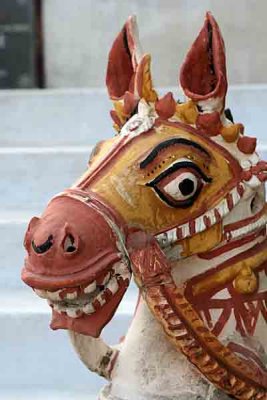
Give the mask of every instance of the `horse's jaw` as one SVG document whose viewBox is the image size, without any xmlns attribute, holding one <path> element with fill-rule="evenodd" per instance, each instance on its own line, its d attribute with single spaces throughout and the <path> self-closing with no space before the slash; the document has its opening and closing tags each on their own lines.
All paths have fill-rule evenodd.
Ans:
<svg viewBox="0 0 267 400">
<path fill-rule="evenodd" d="M 25 283 L 35 290 L 36 294 L 47 300 L 53 312 L 51 329 L 69 329 L 82 334 L 97 337 L 113 316 L 130 282 L 131 273 L 127 256 L 123 242 L 123 230 L 119 227 L 105 208 L 89 197 L 88 193 L 75 190 L 58 195 L 50 202 L 41 218 L 32 218 L 25 236 L 25 246 L 28 253 L 25 259 L 25 265 L 22 272 L 22 278 Z"/>
<path fill-rule="evenodd" d="M 127 265 L 122 262 L 113 265 L 111 269 L 103 275 L 86 285 L 68 288 L 59 289 L 55 292 L 35 289 L 35 291 L 39 296 L 47 299 L 52 311 L 52 320 L 50 326 L 53 330 L 60 329 L 68 329 L 72 331 L 97 338 L 107 323 L 111 320 L 127 289 L 130 281 L 131 275 Z"/>
<path fill-rule="evenodd" d="M 117 292 L 113 293 L 106 289 L 101 291 L 98 295 L 98 299 L 94 298 L 90 299 L 87 303 L 83 303 L 83 301 L 78 299 L 78 305 L 75 310 L 72 305 L 64 306 L 64 302 L 55 303 L 49 302 L 52 309 L 52 319 L 50 325 L 51 329 L 55 330 L 60 329 L 67 329 L 78 333 L 96 338 L 99 337 L 104 327 L 109 323 L 116 311 L 118 306 L 119 305 L 128 286 L 128 281 L 117 281 L 116 288 Z"/>
<path fill-rule="evenodd" d="M 50 326 L 53 330 L 62 329 L 67 329 L 85 335 L 98 338 L 102 330 L 112 318 L 126 291 L 130 282 L 131 274 L 127 265 L 122 261 L 116 263 L 107 271 L 88 284 L 76 285 L 72 282 L 72 287 L 60 287 L 56 290 L 47 290 L 34 288 L 35 293 L 40 297 L 46 299 L 52 310 L 52 320 Z"/>
</svg>

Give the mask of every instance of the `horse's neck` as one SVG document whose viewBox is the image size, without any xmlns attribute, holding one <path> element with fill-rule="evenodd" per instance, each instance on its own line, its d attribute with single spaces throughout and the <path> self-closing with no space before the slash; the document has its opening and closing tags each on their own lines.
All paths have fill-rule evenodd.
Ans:
<svg viewBox="0 0 267 400">
<path fill-rule="evenodd" d="M 134 318 L 122 346 L 120 354 L 112 375 L 112 384 L 111 393 L 115 398 L 141 400 L 156 398 L 165 399 L 176 399 L 178 392 L 180 397 L 182 393 L 188 394 L 190 399 L 197 398 L 197 394 L 206 398 L 207 390 L 207 386 L 182 354 L 176 351 L 167 339 L 161 327 L 149 310 L 145 302 L 141 298 Z"/>
<path fill-rule="evenodd" d="M 212 329 L 214 328 L 216 324 L 220 324 L 220 328 L 219 332 L 215 333 L 222 342 L 228 342 L 234 335 L 237 340 L 240 335 L 244 337 L 255 336 L 261 345 L 266 348 L 267 342 L 266 331 L 266 306 L 258 300 L 254 300 L 255 306 L 255 311 L 247 311 L 248 304 L 245 303 L 253 300 L 246 300 L 244 296 L 242 297 L 235 291 L 228 288 L 228 282 L 223 286 L 222 284 L 218 285 L 218 290 L 209 295 L 208 291 L 204 302 L 199 300 L 197 297 L 189 300 L 203 319 L 204 323 Z M 218 256 L 210 259 L 204 259 L 197 256 L 194 256 L 174 262 L 172 266 L 172 275 L 175 283 L 178 287 L 182 287 L 186 282 L 190 284 L 190 280 L 198 276 L 203 276 L 213 270 L 226 261 L 232 259 L 240 253 L 247 251 L 254 246 L 262 242 L 265 238 L 261 236 L 252 241 Z M 263 294 L 267 289 L 267 277 L 264 268 L 259 275 L 259 283 L 258 292 Z M 249 325 L 254 326 L 254 333 L 246 329 L 241 330 L 242 318 Z M 211 304 L 215 298 L 216 306 Z"/>
</svg>

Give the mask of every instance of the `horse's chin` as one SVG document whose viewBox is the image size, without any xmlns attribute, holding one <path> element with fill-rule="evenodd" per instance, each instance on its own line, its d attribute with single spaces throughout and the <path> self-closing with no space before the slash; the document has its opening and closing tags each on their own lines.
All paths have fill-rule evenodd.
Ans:
<svg viewBox="0 0 267 400">
<path fill-rule="evenodd" d="M 52 320 L 50 325 L 51 329 L 55 330 L 60 329 L 67 329 L 84 335 L 91 336 L 96 338 L 99 337 L 103 329 L 109 322 L 111 320 L 119 305 L 128 286 L 129 285 L 123 282 L 120 286 L 117 292 L 102 306 L 97 309 L 91 314 L 87 314 L 83 313 L 75 318 L 68 315 L 68 311 L 71 312 L 72 310 L 71 308 L 65 312 L 59 312 L 52 308 Z"/>
<path fill-rule="evenodd" d="M 129 267 L 122 261 L 115 264 L 110 268 L 94 279 L 82 284 L 79 282 L 72 282 L 71 286 L 61 287 L 50 290 L 43 288 L 33 288 L 35 292 L 38 296 L 47 300 L 52 310 L 52 320 L 50 326 L 53 330 L 62 329 L 68 329 L 84 335 L 95 337 L 100 335 L 102 330 L 112 318 L 120 303 L 129 285 L 131 274 Z"/>
</svg>

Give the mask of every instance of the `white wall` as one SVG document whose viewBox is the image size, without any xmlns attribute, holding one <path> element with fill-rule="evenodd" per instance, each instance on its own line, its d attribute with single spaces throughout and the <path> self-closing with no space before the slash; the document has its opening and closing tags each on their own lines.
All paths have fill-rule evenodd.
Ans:
<svg viewBox="0 0 267 400">
<path fill-rule="evenodd" d="M 178 69 L 182 62 L 186 52 L 202 25 L 206 10 L 211 10 L 219 22 L 227 46 L 229 80 L 231 84 L 242 83 L 262 83 L 267 82 L 267 25 L 266 21 L 267 9 L 267 0 L 129 0 L 44 0 L 45 55 L 48 87 L 100 87 L 104 86 L 107 54 L 115 36 L 122 26 L 128 15 L 135 13 L 138 18 L 141 37 L 145 51 L 152 53 L 154 78 L 155 82 L 158 86 L 166 86 L 175 85 L 177 81 Z"/>
</svg>

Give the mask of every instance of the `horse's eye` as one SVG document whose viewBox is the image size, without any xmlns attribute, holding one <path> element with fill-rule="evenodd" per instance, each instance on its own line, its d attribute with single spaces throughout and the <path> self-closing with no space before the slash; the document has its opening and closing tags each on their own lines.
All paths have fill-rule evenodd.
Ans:
<svg viewBox="0 0 267 400">
<path fill-rule="evenodd" d="M 190 172 L 182 172 L 174 179 L 172 180 L 163 187 L 163 190 L 174 199 L 178 201 L 181 201 L 186 200 L 194 195 L 202 182 L 194 173 Z"/>
<path fill-rule="evenodd" d="M 153 187 L 153 188 L 161 199 L 165 201 L 169 205 L 173 207 L 180 207 L 185 208 L 191 206 L 202 190 L 204 184 L 212 180 L 204 174 L 198 166 L 191 162 L 187 161 L 181 161 L 176 163 L 162 173 L 151 182 L 146 185 Z"/>
</svg>

